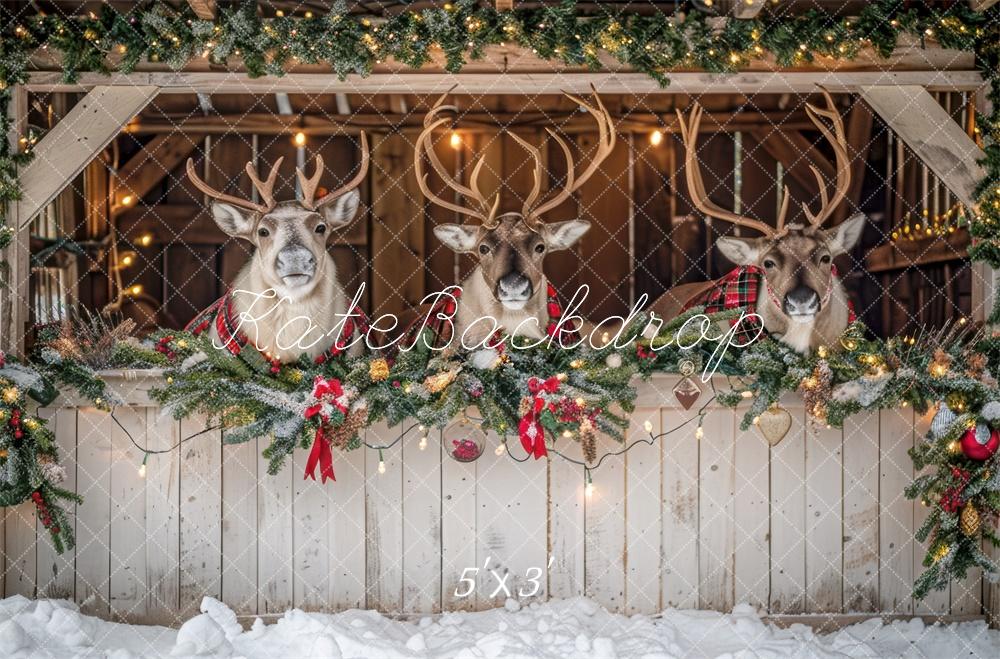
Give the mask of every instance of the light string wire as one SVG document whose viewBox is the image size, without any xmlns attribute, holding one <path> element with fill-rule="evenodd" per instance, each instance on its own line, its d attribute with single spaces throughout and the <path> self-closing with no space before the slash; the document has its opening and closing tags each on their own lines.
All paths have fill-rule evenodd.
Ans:
<svg viewBox="0 0 1000 659">
<path fill-rule="evenodd" d="M 654 435 L 650 429 L 648 438 L 642 437 L 637 439 L 617 450 L 605 452 L 592 463 L 572 457 L 553 447 L 547 450 L 567 462 L 584 468 L 588 484 L 591 483 L 592 472 L 599 468 L 605 459 L 626 454 L 636 446 L 642 444 L 653 446 L 662 438 L 681 430 L 697 419 L 700 428 L 710 405 L 717 400 L 717 392 L 714 381 L 710 381 L 712 396 L 701 405 L 695 414 L 669 429 Z M 149 455 L 165 454 L 171 452 L 190 440 L 224 428 L 222 424 L 213 425 L 181 439 L 171 446 L 163 449 L 150 449 L 139 444 L 129 430 L 122 423 L 114 413 L 118 406 L 113 406 L 109 413 L 111 418 L 139 451 L 144 454 L 140 470 L 144 469 Z M 362 440 L 361 445 L 370 450 L 378 451 L 380 464 L 384 462 L 382 452 L 393 448 L 402 441 L 405 436 L 415 428 L 425 429 L 422 424 L 414 423 L 402 430 L 395 439 L 385 444 L 373 444 Z M 526 462 L 533 456 L 526 454 L 522 459 L 515 456 L 508 448 L 507 433 L 500 440 L 508 457 L 518 463 Z"/>
</svg>

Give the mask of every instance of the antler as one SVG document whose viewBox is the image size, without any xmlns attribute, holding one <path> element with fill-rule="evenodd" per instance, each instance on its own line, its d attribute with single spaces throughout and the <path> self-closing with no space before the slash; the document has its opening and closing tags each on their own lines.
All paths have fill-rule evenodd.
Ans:
<svg viewBox="0 0 1000 659">
<path fill-rule="evenodd" d="M 534 178 L 534 186 L 524 203 L 522 211 L 525 223 L 537 230 L 545 223 L 539 217 L 564 202 L 594 174 L 602 163 L 613 151 L 617 138 L 613 125 L 613 120 L 593 86 L 593 97 L 596 102 L 596 108 L 577 97 L 564 92 L 565 96 L 587 110 L 597 123 L 598 129 L 598 139 L 597 150 L 592 160 L 582 174 L 576 177 L 574 163 L 569 146 L 550 128 L 545 129 L 559 145 L 563 152 L 567 162 L 567 175 L 565 184 L 559 192 L 536 207 L 535 205 L 540 195 L 543 170 L 541 154 L 539 150 L 511 132 L 512 137 L 531 154 L 535 161 Z"/>
<path fill-rule="evenodd" d="M 766 223 L 722 209 L 710 201 L 705 189 L 696 152 L 696 141 L 702 113 L 702 107 L 696 103 L 691 110 L 687 124 L 681 111 L 677 109 L 677 114 L 685 149 L 685 166 L 686 180 L 693 205 L 704 214 L 738 225 L 755 229 L 772 239 L 776 239 L 786 234 L 788 230 L 784 225 L 789 199 L 788 189 L 785 185 L 783 200 L 776 227 L 772 227 Z"/>
<path fill-rule="evenodd" d="M 302 169 L 296 167 L 296 173 L 302 189 L 302 198 L 301 203 L 304 208 L 315 211 L 343 196 L 358 186 L 367 174 L 370 158 L 369 149 L 366 134 L 361 131 L 361 161 L 357 174 L 345 185 L 325 195 L 317 200 L 315 195 L 324 171 L 324 162 L 322 156 L 318 154 L 315 157 L 314 173 L 311 177 L 307 177 Z"/>
<path fill-rule="evenodd" d="M 447 117 L 436 119 L 437 114 L 446 110 L 457 110 L 456 106 L 442 105 L 447 93 L 440 97 L 424 117 L 424 129 L 417 138 L 414 147 L 414 164 L 418 185 L 421 191 L 431 202 L 448 209 L 480 220 L 486 228 L 495 228 L 499 224 L 496 215 L 500 200 L 499 193 L 491 204 L 478 187 L 478 178 L 485 161 L 485 156 L 481 157 L 474 167 L 470 179 L 470 185 L 466 186 L 449 174 L 432 147 L 428 143 L 433 132 L 442 126 L 452 121 Z M 422 150 L 432 167 L 445 183 L 449 187 L 464 197 L 478 204 L 479 210 L 471 209 L 443 199 L 432 192 L 427 184 L 427 174 L 423 171 Z"/>
<path fill-rule="evenodd" d="M 272 210 L 276 204 L 273 195 L 273 190 L 283 157 L 279 157 L 274 163 L 266 180 L 261 181 L 255 168 L 251 162 L 246 163 L 246 171 L 259 194 L 263 203 L 256 203 L 250 200 L 226 194 L 212 187 L 200 178 L 195 171 L 193 159 L 189 158 L 186 164 L 187 173 L 189 178 L 198 189 L 210 197 L 233 205 L 264 214 Z"/>
<path fill-rule="evenodd" d="M 813 229 L 820 227 L 845 197 L 850 184 L 851 176 L 850 162 L 847 151 L 847 142 L 843 122 L 831 96 L 826 89 L 820 87 L 829 109 L 823 110 L 807 102 L 805 108 L 809 117 L 832 146 L 835 154 L 837 170 L 834 195 L 831 200 L 828 196 L 825 183 L 821 174 L 814 165 L 810 164 L 810 169 L 818 182 L 821 199 L 820 209 L 815 215 L 811 213 L 806 204 L 802 204 L 804 213 Z M 824 117 L 830 120 L 833 127 L 832 132 L 819 117 Z"/>
</svg>

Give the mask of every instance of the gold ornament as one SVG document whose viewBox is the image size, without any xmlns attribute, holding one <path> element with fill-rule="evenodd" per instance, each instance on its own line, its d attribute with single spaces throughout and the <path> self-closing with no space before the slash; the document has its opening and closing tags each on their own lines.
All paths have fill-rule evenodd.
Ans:
<svg viewBox="0 0 1000 659">
<path fill-rule="evenodd" d="M 952 392 L 945 397 L 945 401 L 948 407 L 954 411 L 960 413 L 966 411 L 967 400 L 963 394 L 956 392 Z"/>
<path fill-rule="evenodd" d="M 777 446 L 787 434 L 791 427 L 792 422 L 792 418 L 788 411 L 776 404 L 757 417 L 757 426 L 758 430 L 770 446 Z"/>
<path fill-rule="evenodd" d="M 383 381 L 389 377 L 390 369 L 387 360 L 383 358 L 372 359 L 369 365 L 369 376 L 372 381 L 376 382 Z"/>
<path fill-rule="evenodd" d="M 934 351 L 932 359 L 927 368 L 929 374 L 934 377 L 944 377 L 948 372 L 952 362 L 952 357 L 943 350 L 939 348 Z"/>
<path fill-rule="evenodd" d="M 449 370 L 428 376 L 425 380 L 424 385 L 430 393 L 438 393 L 442 391 L 453 382 L 457 374 L 456 370 Z"/>
<path fill-rule="evenodd" d="M 4 410 L 0 409 L 0 423 L 5 422 L 7 419 L 7 414 L 6 410 Z"/>
<path fill-rule="evenodd" d="M 299 369 L 291 368 L 286 370 L 286 376 L 290 382 L 297 384 L 301 382 L 303 378 L 303 372 Z"/>
<path fill-rule="evenodd" d="M 9 404 L 14 404 L 19 399 L 20 393 L 17 387 L 11 386 L 3 389 L 2 395 L 3 401 Z"/>
<path fill-rule="evenodd" d="M 39 426 L 39 422 L 35 419 L 30 417 L 28 417 L 23 420 L 23 424 L 28 430 L 32 431 L 36 430 Z"/>
<path fill-rule="evenodd" d="M 977 509 L 972 503 L 968 503 L 963 508 L 960 517 L 960 528 L 964 535 L 969 536 L 973 536 L 979 531 L 981 524 L 981 517 Z"/>
<path fill-rule="evenodd" d="M 8 457 L 8 450 L 4 449 L 0 449 L 0 459 L 3 459 Z"/>
</svg>

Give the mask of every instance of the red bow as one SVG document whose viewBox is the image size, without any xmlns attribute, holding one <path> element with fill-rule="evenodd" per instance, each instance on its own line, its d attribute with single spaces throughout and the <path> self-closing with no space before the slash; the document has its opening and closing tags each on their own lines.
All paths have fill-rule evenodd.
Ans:
<svg viewBox="0 0 1000 659">
<path fill-rule="evenodd" d="M 325 435 L 324 430 L 330 418 L 330 413 L 334 408 L 343 414 L 347 413 L 347 407 L 343 387 L 337 378 L 325 379 L 320 376 L 315 376 L 312 397 L 317 401 L 305 410 L 304 415 L 308 420 L 319 415 L 319 425 L 316 431 L 313 444 L 306 463 L 304 479 L 309 478 L 315 480 L 315 468 L 319 465 L 322 482 L 325 483 L 327 479 L 335 480 L 332 464 L 332 453 L 329 441 Z"/>
<path fill-rule="evenodd" d="M 538 379 L 537 377 L 530 377 L 527 382 L 528 391 L 532 394 L 538 394 L 539 392 L 554 393 L 558 390 L 560 383 L 558 377 L 552 376 L 543 381 Z"/>
</svg>

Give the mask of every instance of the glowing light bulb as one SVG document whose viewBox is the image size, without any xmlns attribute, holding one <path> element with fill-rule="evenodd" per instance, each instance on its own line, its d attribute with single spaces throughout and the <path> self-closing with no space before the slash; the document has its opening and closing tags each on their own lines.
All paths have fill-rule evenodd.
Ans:
<svg viewBox="0 0 1000 659">
<path fill-rule="evenodd" d="M 502 456 L 506 451 L 506 447 L 505 443 L 501 443 L 496 447 L 495 451 L 495 455 L 500 456 Z"/>
<path fill-rule="evenodd" d="M 132 264 L 134 259 L 131 255 L 127 255 L 121 258 L 121 265 L 126 267 L 131 265 Z"/>
<path fill-rule="evenodd" d="M 595 490 L 595 486 L 591 483 L 587 483 L 585 490 L 586 495 L 589 499 L 593 496 Z"/>
<path fill-rule="evenodd" d="M 423 435 L 420 439 L 418 446 L 419 450 L 424 451 L 427 447 L 427 437 Z"/>
<path fill-rule="evenodd" d="M 134 296 L 140 295 L 143 291 L 143 287 L 139 284 L 135 284 L 129 288 L 129 292 Z"/>
<path fill-rule="evenodd" d="M 450 136 L 449 142 L 451 147 L 454 149 L 457 149 L 461 147 L 462 143 L 461 137 L 458 133 L 453 131 Z"/>
<path fill-rule="evenodd" d="M 741 394 L 742 397 L 746 399 L 750 398 L 754 395 L 752 390 L 744 390 Z"/>
<path fill-rule="evenodd" d="M 655 130 L 650 133 L 649 139 L 652 146 L 658 146 L 662 143 L 663 139 L 663 132 L 659 130 Z"/>
<path fill-rule="evenodd" d="M 704 432 L 703 427 L 699 425 L 696 430 L 695 433 L 695 438 L 701 440 L 704 436 Z"/>
<path fill-rule="evenodd" d="M 647 433 L 651 433 L 653 429 L 653 425 L 651 421 L 647 419 L 644 423 L 644 428 Z"/>
<path fill-rule="evenodd" d="M 133 203 L 134 199 L 131 195 L 125 195 L 121 200 L 121 204 L 124 206 L 129 206 Z"/>
<path fill-rule="evenodd" d="M 385 474 L 386 470 L 386 466 L 384 460 L 380 460 L 378 464 L 377 470 L 380 475 Z"/>
<path fill-rule="evenodd" d="M 153 238 L 152 234 L 147 233 L 142 235 L 138 238 L 138 242 L 141 246 L 146 247 L 150 246 L 153 242 Z"/>
<path fill-rule="evenodd" d="M 138 475 L 141 479 L 146 477 L 146 466 L 143 462 L 138 469 Z"/>
<path fill-rule="evenodd" d="M 305 133 L 300 131 L 295 134 L 293 138 L 293 144 L 297 147 L 301 147 L 305 146 L 306 142 L 306 137 Z"/>
</svg>

